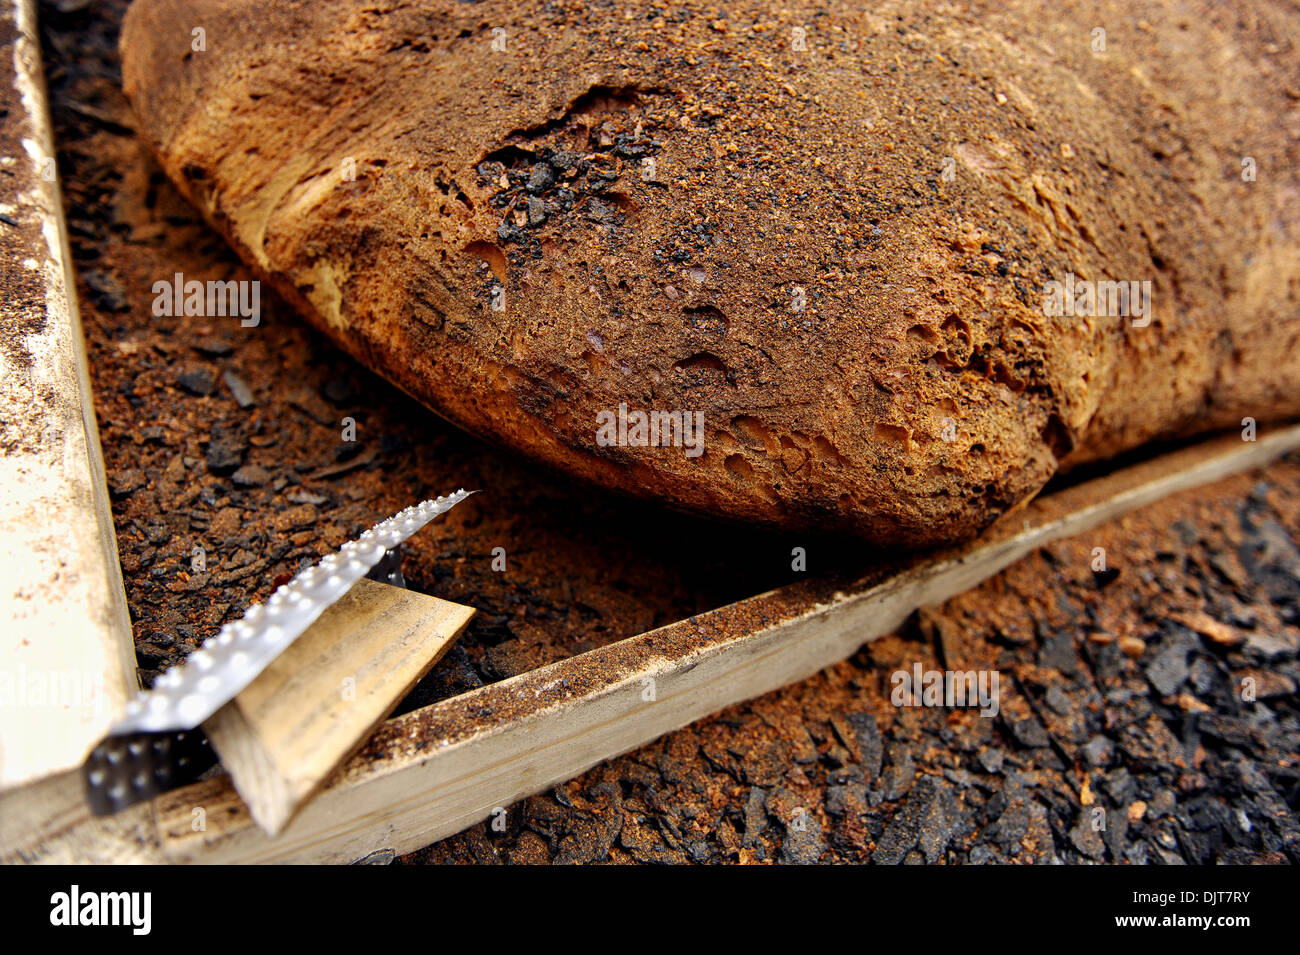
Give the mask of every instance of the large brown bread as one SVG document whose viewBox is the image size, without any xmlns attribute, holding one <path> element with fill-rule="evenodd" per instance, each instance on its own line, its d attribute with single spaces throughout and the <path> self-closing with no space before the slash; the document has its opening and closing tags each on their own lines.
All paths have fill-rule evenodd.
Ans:
<svg viewBox="0 0 1300 955">
<path fill-rule="evenodd" d="M 135 0 L 122 36 L 124 85 L 165 170 L 254 268 L 345 349 L 456 423 L 589 480 L 705 513 L 796 527 L 844 528 L 882 543 L 915 546 L 967 537 L 1037 491 L 1059 468 L 1176 435 L 1300 415 L 1300 9 L 1284 3 L 1023 3 L 839 3 L 630 5 L 580 2 L 399 3 L 394 0 Z M 705 450 L 599 444 L 597 415 L 628 409 L 702 412 Z M 1044 287 L 1072 280 L 1151 282 L 1151 318 L 1046 316 Z"/>
</svg>

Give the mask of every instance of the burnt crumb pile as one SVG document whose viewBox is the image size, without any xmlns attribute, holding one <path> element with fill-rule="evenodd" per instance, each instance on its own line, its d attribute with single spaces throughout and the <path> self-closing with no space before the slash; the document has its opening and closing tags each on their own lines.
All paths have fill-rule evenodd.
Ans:
<svg viewBox="0 0 1300 955">
<path fill-rule="evenodd" d="M 566 242 L 576 228 L 601 228 L 611 248 L 618 248 L 624 237 L 623 229 L 639 206 L 632 193 L 638 188 L 663 187 L 655 160 L 662 145 L 652 133 L 666 118 L 662 106 L 653 103 L 653 94 L 597 87 L 573 104 L 559 120 L 515 137 L 516 141 L 491 151 L 475 168 L 478 188 L 490 194 L 489 206 L 501 215 L 493 248 L 475 245 L 485 257 L 479 264 L 485 282 L 478 291 L 490 307 L 494 290 L 507 281 L 508 268 L 523 268 L 546 259 L 546 243 Z"/>
<path fill-rule="evenodd" d="M 512 145 L 498 149 L 476 167 L 480 186 L 495 190 L 490 203 L 504 215 L 497 234 L 502 244 L 519 246 L 531 259 L 543 258 L 541 240 L 545 224 L 563 227 L 574 214 L 590 222 L 612 226 L 622 225 L 626 212 L 634 207 L 624 178 L 630 175 L 652 185 L 657 174 L 654 162 L 659 147 L 645 121 L 637 119 L 628 108 L 591 126 L 582 123 L 598 105 L 609 102 L 610 94 L 603 91 L 569 112 L 579 118 L 563 130 L 556 144 L 530 148 Z"/>
</svg>

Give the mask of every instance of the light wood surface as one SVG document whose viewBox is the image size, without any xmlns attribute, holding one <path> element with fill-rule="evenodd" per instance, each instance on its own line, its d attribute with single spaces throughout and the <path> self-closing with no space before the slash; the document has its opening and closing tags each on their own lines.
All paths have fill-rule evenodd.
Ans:
<svg viewBox="0 0 1300 955">
<path fill-rule="evenodd" d="M 248 687 L 205 722 L 203 727 L 255 822 L 266 832 L 275 835 L 346 757 L 350 756 L 449 648 L 475 614 L 471 608 L 364 578 L 332 606 Z"/>
<path fill-rule="evenodd" d="M 0 351 L 0 735 L 0 792 L 62 774 L 80 765 L 116 719 L 137 688 L 135 656 L 91 394 L 58 185 L 53 176 L 53 150 L 32 0 L 4 0 L 0 18 L 9 19 L 19 32 L 15 52 L 0 67 L 5 85 L 6 126 L 22 139 L 24 151 L 5 166 L 7 214 L 16 225 L 4 225 L 5 295 L 0 296 L 0 328 L 6 343 Z"/>
</svg>

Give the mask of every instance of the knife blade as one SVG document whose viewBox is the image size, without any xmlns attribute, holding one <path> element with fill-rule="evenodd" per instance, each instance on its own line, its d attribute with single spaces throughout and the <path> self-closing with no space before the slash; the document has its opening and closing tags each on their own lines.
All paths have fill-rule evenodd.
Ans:
<svg viewBox="0 0 1300 955">
<path fill-rule="evenodd" d="M 278 588 L 265 603 L 253 605 L 239 619 L 229 623 L 182 662 L 159 677 L 151 690 L 143 692 L 128 704 L 124 715 L 88 758 L 82 769 L 88 800 L 96 814 L 113 812 L 194 779 L 216 761 L 199 725 L 249 685 L 261 672 L 364 576 L 379 572 L 383 581 L 403 585 L 397 548 L 411 535 L 473 494 L 462 490 L 408 508 L 379 523 Z"/>
</svg>

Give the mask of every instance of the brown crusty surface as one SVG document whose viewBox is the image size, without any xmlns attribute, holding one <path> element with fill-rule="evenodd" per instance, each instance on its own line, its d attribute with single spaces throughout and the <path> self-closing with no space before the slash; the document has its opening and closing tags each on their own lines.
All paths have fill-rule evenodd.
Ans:
<svg viewBox="0 0 1300 955">
<path fill-rule="evenodd" d="M 1039 489 L 1059 468 L 1169 437 L 1300 414 L 1300 9 L 1284 3 L 1164 3 L 1139 11 L 1125 3 L 930 2 L 745 4 L 539 2 L 413 3 L 390 0 L 136 0 L 122 32 L 124 86 L 166 171 L 247 261 L 340 346 L 454 422 L 582 478 L 699 512 L 796 527 L 844 528 L 883 543 L 913 546 L 967 537 Z M 1143 328 L 1122 317 L 1056 318 L 1043 314 L 1044 284 L 1072 273 L 1079 280 L 1151 281 L 1153 319 Z M 635 409 L 701 411 L 706 451 L 692 458 L 679 447 L 599 447 L 596 414 L 623 404 Z"/>
</svg>

